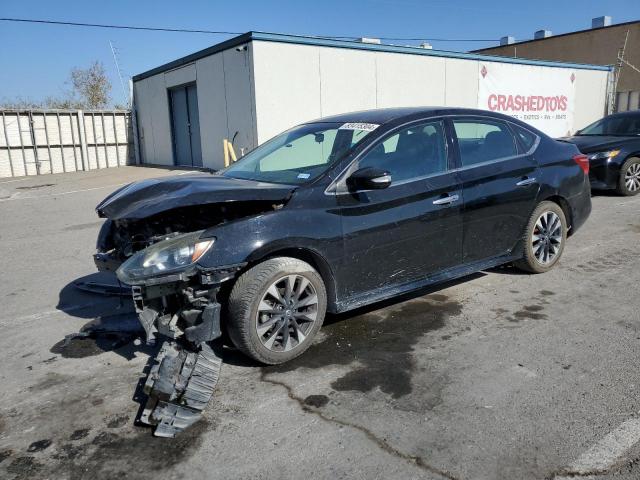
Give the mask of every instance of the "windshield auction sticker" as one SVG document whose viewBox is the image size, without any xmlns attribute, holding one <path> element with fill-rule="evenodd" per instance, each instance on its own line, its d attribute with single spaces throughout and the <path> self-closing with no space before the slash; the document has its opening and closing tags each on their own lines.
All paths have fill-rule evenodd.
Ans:
<svg viewBox="0 0 640 480">
<path fill-rule="evenodd" d="M 534 126 L 553 137 L 569 136 L 574 130 L 573 120 L 576 76 L 572 70 L 565 68 L 554 68 L 526 65 L 519 65 L 516 70 L 512 65 L 489 62 L 480 62 L 479 70 L 478 108 L 510 115 Z"/>
<path fill-rule="evenodd" d="M 374 130 L 380 126 L 376 124 L 366 123 L 345 123 L 339 127 L 339 130 L 357 130 L 370 132 Z"/>
</svg>

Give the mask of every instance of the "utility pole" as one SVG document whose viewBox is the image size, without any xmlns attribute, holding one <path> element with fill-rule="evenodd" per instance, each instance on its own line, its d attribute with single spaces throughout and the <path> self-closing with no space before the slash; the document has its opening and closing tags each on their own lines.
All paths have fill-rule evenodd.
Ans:
<svg viewBox="0 0 640 480">
<path fill-rule="evenodd" d="M 621 72 L 622 68 L 626 62 L 625 63 L 624 56 L 628 40 L 629 30 L 627 30 L 622 48 L 618 51 L 616 69 L 614 76 L 613 95 L 613 102 L 617 111 L 618 85 L 619 79 Z"/>
<path fill-rule="evenodd" d="M 119 65 L 115 49 L 111 41 L 109 41 L 110 46 L 116 67 L 121 85 L 122 90 L 124 99 L 126 104 L 129 108 L 131 105 L 130 98 L 126 91 L 123 79 Z"/>
</svg>

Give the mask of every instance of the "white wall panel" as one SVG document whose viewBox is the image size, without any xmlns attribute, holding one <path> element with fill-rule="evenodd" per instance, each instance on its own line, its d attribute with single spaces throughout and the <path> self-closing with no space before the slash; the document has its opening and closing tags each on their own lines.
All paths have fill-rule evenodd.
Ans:
<svg viewBox="0 0 640 480">
<path fill-rule="evenodd" d="M 238 157 L 242 149 L 246 151 L 253 149 L 256 144 L 255 135 L 255 124 L 254 120 L 255 104 L 253 98 L 253 81 L 250 64 L 251 58 L 249 49 L 238 52 L 235 48 L 222 52 L 224 64 L 225 88 L 227 103 L 228 140 L 236 139 L 232 142 Z"/>
<path fill-rule="evenodd" d="M 71 146 L 64 146 L 61 151 L 63 155 L 64 159 L 64 167 L 67 172 L 71 172 L 76 171 L 76 166 L 75 162 L 74 153 L 75 147 Z"/>
<path fill-rule="evenodd" d="M 7 138 L 5 138 L 5 129 L 0 128 L 0 146 L 6 146 L 7 144 L 11 146 L 20 146 L 19 130 L 19 126 L 18 115 L 14 113 L 5 113 L 5 122 L 6 132 Z"/>
<path fill-rule="evenodd" d="M 130 117 L 123 115 L 115 115 L 115 121 L 117 137 L 116 139 L 119 144 L 128 144 L 129 135 L 128 128 L 129 130 L 128 119 Z"/>
<path fill-rule="evenodd" d="M 412 106 L 440 106 L 445 104 L 445 59 L 441 58 L 412 55 L 402 55 L 381 52 L 376 55 L 377 103 L 377 108 Z"/>
<path fill-rule="evenodd" d="M 57 115 L 53 114 L 44 115 L 46 131 L 45 131 L 48 141 L 50 145 L 60 145 L 60 138 L 57 120 Z"/>
<path fill-rule="evenodd" d="M 19 117 L 20 132 L 24 146 L 32 146 L 33 144 L 31 136 L 31 129 L 28 114 L 20 114 Z"/>
<path fill-rule="evenodd" d="M 257 116 L 257 143 L 262 143 L 292 126 L 313 119 L 321 117 L 320 66 L 320 49 L 316 47 L 282 44 L 271 42 L 253 42 L 254 71 L 255 81 L 255 100 Z"/>
<path fill-rule="evenodd" d="M 105 139 L 106 143 L 115 143 L 115 139 L 114 120 L 112 115 L 105 115 L 102 117 L 104 125 Z"/>
<path fill-rule="evenodd" d="M 605 115 L 607 88 L 607 72 L 601 71 L 575 70 L 576 99 L 575 103 L 574 122 L 572 133 L 586 126 Z"/>
<path fill-rule="evenodd" d="M 452 107 L 477 108 L 478 98 L 478 61 L 446 58 L 446 85 L 444 105 Z"/>
<path fill-rule="evenodd" d="M 33 115 L 33 132 L 35 139 L 36 145 L 47 145 L 45 130 L 44 121 L 44 117 L 41 115 Z"/>
<path fill-rule="evenodd" d="M 223 149 L 223 139 L 229 136 L 227 125 L 227 106 L 225 94 L 225 77 L 223 57 L 220 53 L 198 60 L 196 64 L 198 79 L 197 87 L 198 97 L 198 106 L 200 121 L 200 131 L 202 151 L 203 166 L 216 169 L 222 168 L 224 164 Z"/>
<path fill-rule="evenodd" d="M 0 149 L 0 177 L 11 177 L 12 175 L 11 165 L 9 157 L 9 152 L 5 149 Z"/>
<path fill-rule="evenodd" d="M 59 148 L 52 147 L 50 152 L 51 168 L 51 173 L 61 173 L 65 171 L 63 165 L 61 152 Z"/>
<path fill-rule="evenodd" d="M 23 176 L 27 175 L 27 167 L 24 161 L 26 155 L 21 155 L 17 157 L 12 153 L 13 176 Z M 27 153 L 29 152 L 24 152 Z"/>
<path fill-rule="evenodd" d="M 59 115 L 60 137 L 62 144 L 74 144 L 74 138 L 72 134 L 72 126 L 74 117 L 70 115 L 64 114 Z"/>
<path fill-rule="evenodd" d="M 45 174 L 52 173 L 49 153 L 49 149 L 46 147 L 37 147 L 37 158 L 40 163 L 40 168 L 39 172 Z"/>
<path fill-rule="evenodd" d="M 376 69 L 375 62 L 376 54 L 372 52 L 323 47 L 320 47 L 321 115 L 326 116 L 342 113 L 376 108 L 377 103 L 376 94 Z"/>
</svg>

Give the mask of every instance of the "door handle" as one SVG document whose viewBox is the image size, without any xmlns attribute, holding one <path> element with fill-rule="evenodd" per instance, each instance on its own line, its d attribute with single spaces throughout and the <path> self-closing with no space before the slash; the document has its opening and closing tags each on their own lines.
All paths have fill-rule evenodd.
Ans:
<svg viewBox="0 0 640 480">
<path fill-rule="evenodd" d="M 435 205 L 447 205 L 457 201 L 460 197 L 456 194 L 445 197 L 433 201 L 434 206 Z"/>
<path fill-rule="evenodd" d="M 525 178 L 522 180 L 516 183 L 516 186 L 524 186 L 536 183 L 536 178 L 534 177 L 530 178 Z"/>
</svg>

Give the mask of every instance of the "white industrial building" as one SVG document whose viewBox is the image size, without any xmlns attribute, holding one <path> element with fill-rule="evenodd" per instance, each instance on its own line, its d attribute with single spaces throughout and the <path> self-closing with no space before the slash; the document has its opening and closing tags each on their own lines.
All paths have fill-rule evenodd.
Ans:
<svg viewBox="0 0 640 480">
<path fill-rule="evenodd" d="M 294 125 L 333 114 L 366 109 L 406 106 L 448 106 L 492 109 L 515 115 L 554 136 L 565 135 L 594 121 L 606 113 L 610 83 L 610 67 L 553 62 L 440 51 L 423 48 L 250 32 L 133 77 L 137 153 L 140 162 L 149 164 L 202 166 L 217 169 L 224 166 L 224 140 L 230 141 L 239 155 Z"/>
</svg>

